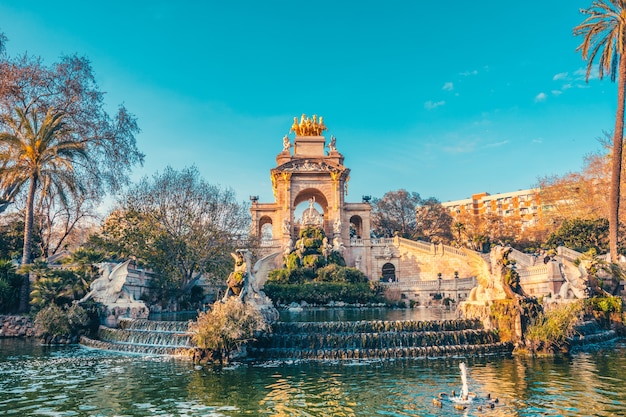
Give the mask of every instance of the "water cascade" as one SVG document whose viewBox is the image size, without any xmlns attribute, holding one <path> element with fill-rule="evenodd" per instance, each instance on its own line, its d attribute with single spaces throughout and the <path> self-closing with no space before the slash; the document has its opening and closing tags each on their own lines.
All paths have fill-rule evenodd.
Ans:
<svg viewBox="0 0 626 417">
<path fill-rule="evenodd" d="M 261 335 L 256 342 L 248 346 L 248 355 L 254 359 L 329 359 L 334 360 L 345 359 L 423 357 L 439 357 L 469 354 L 478 355 L 511 352 L 512 346 L 508 343 L 501 343 L 496 333 L 483 329 L 479 321 L 471 320 L 446 320 L 442 321 L 368 321 L 346 322 L 278 322 L 273 327 L 273 332 Z"/>
<path fill-rule="evenodd" d="M 98 332 L 98 340 L 89 339 L 85 337 L 81 338 L 81 344 L 91 347 L 102 349 L 137 353 L 169 355 L 185 355 L 191 347 L 191 336 L 188 332 L 188 322 L 156 321 L 124 319 L 119 321 L 119 328 L 115 329 L 100 325 Z"/>
<path fill-rule="evenodd" d="M 398 320 L 394 321 L 315 322 L 278 322 L 273 325 L 272 332 L 262 334 L 248 346 L 249 358 L 255 360 L 294 359 L 331 359 L 335 360 L 377 358 L 440 357 L 462 355 L 480 355 L 511 352 L 512 346 L 508 343 L 500 343 L 496 332 L 484 330 L 478 320 L 446 320 L 432 321 Z M 90 347 L 111 350 L 150 354 L 187 355 L 192 346 L 187 322 L 135 320 L 125 319 L 120 322 L 120 327 L 116 329 L 101 326 L 98 332 L 98 340 L 82 338 L 81 343 Z"/>
</svg>

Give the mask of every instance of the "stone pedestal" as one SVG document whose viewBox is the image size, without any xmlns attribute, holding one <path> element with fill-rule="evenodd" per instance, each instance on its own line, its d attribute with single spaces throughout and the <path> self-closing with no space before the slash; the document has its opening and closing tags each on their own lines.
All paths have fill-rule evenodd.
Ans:
<svg viewBox="0 0 626 417">
<path fill-rule="evenodd" d="M 120 319 L 130 318 L 131 319 L 147 319 L 150 311 L 143 301 L 130 300 L 126 299 L 118 299 L 115 303 L 103 305 L 104 309 L 101 318 L 101 322 L 108 327 L 117 328 L 119 324 Z"/>
</svg>

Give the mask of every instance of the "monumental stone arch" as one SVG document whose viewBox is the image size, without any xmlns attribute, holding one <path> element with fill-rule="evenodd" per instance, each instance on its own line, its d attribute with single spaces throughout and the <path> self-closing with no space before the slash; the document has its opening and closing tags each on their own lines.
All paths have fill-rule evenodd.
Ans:
<svg viewBox="0 0 626 417">
<path fill-rule="evenodd" d="M 270 174 L 275 203 L 263 203 L 253 200 L 251 211 L 254 233 L 261 238 L 261 243 L 266 253 L 285 249 L 296 241 L 304 222 L 313 220 L 296 215 L 296 207 L 309 203 L 303 214 L 313 213 L 312 209 L 320 215 L 318 225 L 322 227 L 327 236 L 334 246 L 341 247 L 348 265 L 357 266 L 368 275 L 370 265 L 363 260 L 369 258 L 363 247 L 353 251 L 351 245 L 351 229 L 353 235 L 358 228 L 359 236 L 369 236 L 371 207 L 367 202 L 351 203 L 345 201 L 348 190 L 350 170 L 343 165 L 344 156 L 336 150 L 336 138 L 332 136 L 328 143 L 322 133 L 327 130 L 322 118 L 314 115 L 311 119 L 304 115 L 299 119 L 295 118 L 290 132 L 296 134 L 292 142 L 288 135 L 283 138 L 283 148 L 276 158 L 276 167 L 270 170 Z M 321 207 L 321 213 L 316 207 Z"/>
<path fill-rule="evenodd" d="M 415 299 L 423 303 L 431 303 L 436 294 L 461 301 L 467 299 L 472 288 L 477 285 L 476 274 L 466 251 L 446 245 L 405 239 L 398 236 L 382 238 L 371 237 L 371 208 L 368 197 L 357 203 L 346 202 L 350 170 L 344 166 L 344 157 L 337 149 L 337 140 L 333 135 L 328 142 L 323 134 L 327 130 L 321 117 L 302 115 L 300 119 L 294 118 L 290 133 L 282 139 L 282 150 L 276 157 L 276 166 L 270 170 L 274 199 L 274 203 L 260 203 L 256 197 L 252 198 L 251 210 L 253 233 L 261 239 L 261 256 L 279 252 L 290 253 L 303 226 L 314 224 L 322 227 L 333 249 L 342 252 L 348 266 L 357 268 L 367 275 L 370 280 L 380 282 L 400 298 Z M 526 254 L 513 250 L 510 257 L 516 260 L 522 285 L 528 294 L 548 296 L 558 294 L 561 286 L 566 280 L 560 268 L 561 260 L 545 264 Z"/>
</svg>

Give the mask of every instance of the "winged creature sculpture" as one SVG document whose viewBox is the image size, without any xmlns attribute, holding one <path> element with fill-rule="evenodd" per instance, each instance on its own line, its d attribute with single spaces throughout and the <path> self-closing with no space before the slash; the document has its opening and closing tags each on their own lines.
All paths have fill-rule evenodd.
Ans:
<svg viewBox="0 0 626 417">
<path fill-rule="evenodd" d="M 90 291 L 78 302 L 83 302 L 92 298 L 96 301 L 105 304 L 114 304 L 119 298 L 133 300 L 132 296 L 124 291 L 123 287 L 126 281 L 128 274 L 128 266 L 131 260 L 127 261 L 116 265 L 112 267 L 110 263 L 104 262 L 97 264 L 101 276 L 93 281 L 90 287 Z"/>
<path fill-rule="evenodd" d="M 252 268 L 252 252 L 246 249 L 238 249 L 230 255 L 235 259 L 235 266 L 234 270 L 229 276 L 227 282 L 227 289 L 224 300 L 232 296 L 237 296 L 244 302 L 265 297 L 261 291 L 268 277 L 269 272 L 274 268 L 274 259 L 283 252 L 277 252 L 266 256 L 257 261 Z"/>
</svg>

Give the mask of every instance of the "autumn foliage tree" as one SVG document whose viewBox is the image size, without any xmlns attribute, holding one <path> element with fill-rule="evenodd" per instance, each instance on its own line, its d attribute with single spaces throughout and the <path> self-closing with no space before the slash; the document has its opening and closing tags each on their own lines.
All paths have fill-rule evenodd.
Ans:
<svg viewBox="0 0 626 417">
<path fill-rule="evenodd" d="M 372 218 L 373 234 L 379 237 L 391 237 L 397 234 L 401 237 L 409 239 L 421 239 L 437 243 L 442 242 L 446 243 L 451 239 L 450 228 L 452 220 L 449 214 L 436 198 L 423 199 L 418 193 L 401 190 L 388 192 L 381 198 L 373 198 L 372 203 Z"/>
<path fill-rule="evenodd" d="M 236 202 L 234 191 L 204 181 L 196 167 L 186 168 L 180 171 L 167 167 L 163 172 L 155 174 L 152 178 L 144 178 L 121 196 L 117 202 L 114 210 L 104 223 L 100 234 L 92 239 L 93 244 L 111 255 L 116 254 L 124 258 L 135 256 L 140 263 L 154 270 L 161 278 L 162 288 L 168 290 L 169 294 L 161 294 L 161 299 L 175 298 L 190 290 L 197 278 L 206 273 L 222 281 L 232 268 L 231 251 L 247 242 L 250 218 L 246 204 Z"/>
<path fill-rule="evenodd" d="M 112 117 L 105 109 L 103 94 L 98 87 L 89 59 L 74 55 L 64 56 L 56 63 L 46 66 L 40 58 L 25 54 L 14 58 L 2 53 L 0 57 L 0 163 L 0 211 L 6 210 L 9 204 L 23 196 L 25 221 L 22 263 L 29 264 L 32 260 L 32 243 L 33 223 L 36 212 L 68 206 L 80 199 L 98 202 L 109 191 L 115 192 L 128 183 L 131 169 L 143 160 L 143 155 L 136 147 L 135 134 L 139 131 L 135 118 L 121 105 Z M 25 278 L 20 310 L 28 309 L 28 283 Z M 4 50 L 5 36 L 0 35 L 0 53 Z"/>
</svg>

